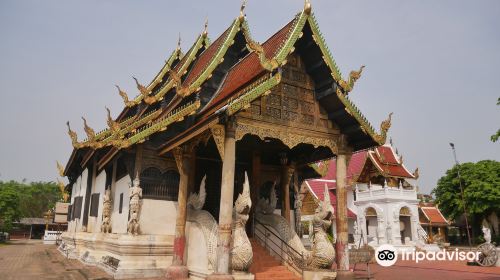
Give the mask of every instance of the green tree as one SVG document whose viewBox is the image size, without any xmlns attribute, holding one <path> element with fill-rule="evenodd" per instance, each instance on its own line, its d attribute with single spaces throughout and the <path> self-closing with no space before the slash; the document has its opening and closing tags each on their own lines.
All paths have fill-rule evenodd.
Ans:
<svg viewBox="0 0 500 280">
<path fill-rule="evenodd" d="M 492 142 L 496 142 L 500 137 L 500 129 L 498 130 L 497 130 L 496 134 L 495 134 L 491 136 L 491 140 Z M 500 105 L 500 98 L 498 98 L 497 103 L 497 105 Z"/>
<path fill-rule="evenodd" d="M 35 182 L 28 184 L 18 184 L 19 198 L 19 203 L 20 213 L 21 217 L 43 217 L 44 212 L 54 207 L 56 202 L 61 200 L 61 196 L 60 191 L 55 183 L 51 182 Z"/>
<path fill-rule="evenodd" d="M 20 216 L 19 205 L 19 194 L 15 186 L 15 182 L 2 183 L 0 180 L 0 231 L 10 231 L 14 222 L 18 220 Z"/>
<path fill-rule="evenodd" d="M 484 160 L 476 163 L 464 163 L 447 170 L 446 175 L 442 177 L 438 180 L 437 186 L 432 192 L 436 198 L 435 200 L 443 214 L 451 219 L 455 219 L 461 216 L 464 212 L 464 206 L 462 201 L 459 181 L 458 176 L 458 167 L 460 170 L 465 201 L 468 214 L 476 225 L 482 221 L 482 218 L 493 212 L 500 213 L 500 162 L 489 160 Z"/>
</svg>

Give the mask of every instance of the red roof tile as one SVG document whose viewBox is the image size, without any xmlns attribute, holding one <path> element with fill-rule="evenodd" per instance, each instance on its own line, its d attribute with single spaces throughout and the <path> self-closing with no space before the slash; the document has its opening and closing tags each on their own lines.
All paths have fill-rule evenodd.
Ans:
<svg viewBox="0 0 500 280">
<path fill-rule="evenodd" d="M 370 152 L 369 154 L 372 161 L 379 170 L 389 175 L 390 176 L 401 177 L 410 178 L 414 178 L 413 174 L 410 173 L 404 166 L 405 165 L 399 164 L 395 165 L 381 162 L 380 158 L 373 152 Z"/>
<path fill-rule="evenodd" d="M 448 224 L 448 222 L 444 217 L 440 211 L 437 207 L 421 207 L 420 209 L 422 210 L 426 217 L 429 222 L 433 224 Z"/>
<path fill-rule="evenodd" d="M 326 183 L 327 185 L 329 190 L 330 196 L 330 202 L 336 212 L 337 208 L 337 202 L 336 197 L 333 190 L 336 186 L 335 182 L 330 182 L 319 179 L 315 179 L 311 180 L 308 180 L 307 183 L 309 185 L 310 189 L 318 199 L 319 200 L 323 201 L 324 197 L 324 187 Z M 349 209 L 347 209 L 348 214 L 348 218 L 354 219 L 356 218 L 356 214 Z"/>
<path fill-rule="evenodd" d="M 227 98 L 241 88 L 257 78 L 266 71 L 261 65 L 260 61 L 256 53 L 252 52 L 231 68 L 224 81 L 220 89 L 209 105 L 211 107 L 216 105 Z M 274 57 L 282 44 L 286 40 L 291 28 L 294 26 L 295 18 L 272 36 L 262 45 L 268 58 Z"/>
<path fill-rule="evenodd" d="M 351 179 L 354 177 L 356 177 L 361 173 L 365 163 L 367 155 L 367 150 L 362 150 L 364 151 L 360 151 L 353 154 L 349 163 L 347 174 L 347 179 Z M 333 159 L 329 161 L 329 167 L 326 176 L 321 179 L 335 180 L 336 178 L 336 161 L 337 160 Z"/>
<path fill-rule="evenodd" d="M 230 29 L 228 28 L 225 32 L 220 35 L 211 45 L 200 54 L 194 65 L 186 78 L 184 82 L 184 86 L 188 86 L 190 84 L 195 81 L 195 80 L 206 68 L 218 50 L 224 42 Z"/>
<path fill-rule="evenodd" d="M 392 147 L 383 145 L 385 146 L 380 146 L 376 148 L 377 154 L 378 152 L 379 159 L 381 162 L 389 164 L 399 164 L 399 162 L 397 158 L 396 159 L 396 155 L 393 150 Z"/>
</svg>

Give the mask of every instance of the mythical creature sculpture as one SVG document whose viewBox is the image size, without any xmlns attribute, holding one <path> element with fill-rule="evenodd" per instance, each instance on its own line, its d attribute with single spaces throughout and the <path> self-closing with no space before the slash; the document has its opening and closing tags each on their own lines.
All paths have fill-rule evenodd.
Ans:
<svg viewBox="0 0 500 280">
<path fill-rule="evenodd" d="M 178 96 L 184 97 L 190 94 L 189 87 L 183 87 L 182 84 L 181 74 L 176 72 L 175 70 L 170 70 L 169 73 L 170 73 L 170 77 L 173 82 L 176 89 L 176 92 Z"/>
<path fill-rule="evenodd" d="M 354 244 L 356 248 L 362 247 L 361 246 L 361 231 L 358 225 L 357 221 L 354 221 L 354 225 L 353 227 L 354 233 L 353 238 L 354 236 Z"/>
<path fill-rule="evenodd" d="M 78 141 L 77 133 L 71 129 L 69 121 L 68 120 L 66 124 L 68 128 L 68 134 L 70 137 L 72 141 L 72 145 L 76 148 L 82 147 L 81 146 L 81 145 Z"/>
<path fill-rule="evenodd" d="M 484 238 L 486 243 L 491 243 L 491 231 L 487 222 L 485 221 L 483 221 L 482 229 L 483 235 Z"/>
<path fill-rule="evenodd" d="M 142 189 L 140 186 L 139 174 L 137 174 L 133 182 L 133 186 L 129 189 L 130 205 L 130 219 L 128 225 L 128 234 L 138 235 L 140 230 L 139 225 L 139 215 L 141 203 L 142 193 Z"/>
<path fill-rule="evenodd" d="M 127 107 L 131 107 L 135 105 L 136 104 L 133 100 L 129 100 L 129 98 L 126 92 L 121 89 L 118 85 L 115 85 L 119 92 L 119 94 L 122 98 L 124 102 L 124 103 Z"/>
<path fill-rule="evenodd" d="M 87 137 L 89 142 L 93 142 L 95 137 L 95 132 L 92 128 L 88 126 L 86 119 L 83 116 L 82 119 L 84 123 L 84 130 L 87 135 Z"/>
<path fill-rule="evenodd" d="M 302 243 L 295 231 L 291 230 L 289 223 L 281 216 L 273 213 L 276 205 L 276 195 L 274 186 L 273 185 L 269 200 L 263 198 L 259 200 L 256 211 L 256 219 L 260 222 L 273 228 L 282 239 L 286 241 L 289 246 L 294 249 L 293 252 L 288 252 L 288 255 L 292 257 L 294 264 L 302 268 L 319 269 L 326 268 L 330 268 L 333 263 L 335 256 L 335 251 L 333 246 L 327 236 L 326 231 L 331 225 L 331 219 L 334 213 L 334 210 L 331 204 L 328 190 L 325 185 L 325 191 L 324 200 L 320 202 L 314 216 L 313 223 L 313 233 L 314 231 L 312 251 L 307 250 Z"/>
<path fill-rule="evenodd" d="M 105 192 L 103 199 L 103 221 L 101 227 L 101 232 L 106 233 L 111 233 L 112 230 L 111 225 L 111 213 L 112 207 L 111 190 L 108 188 Z"/>
<path fill-rule="evenodd" d="M 69 194 L 65 191 L 65 186 L 63 182 L 58 179 L 57 178 L 57 182 L 58 186 L 63 198 L 63 202 L 67 202 L 69 198 Z"/>
<path fill-rule="evenodd" d="M 246 28 L 242 28 L 244 36 L 245 36 L 247 43 L 247 45 L 248 49 L 255 52 L 259 58 L 261 66 L 266 69 L 266 70 L 271 72 L 279 66 L 279 64 L 277 60 L 273 58 L 269 59 L 267 56 L 265 51 L 262 45 L 252 39 L 250 34 L 247 28 L 245 27 Z"/>
<path fill-rule="evenodd" d="M 245 173 L 245 181 L 243 191 L 239 196 L 235 203 L 233 210 L 233 238 L 231 254 L 231 266 L 233 270 L 242 271 L 247 271 L 252 263 L 253 254 L 251 245 L 245 231 L 245 226 L 249 216 L 249 212 L 251 207 L 251 203 L 248 178 Z M 204 236 L 207 247 L 208 261 L 212 268 L 216 268 L 216 256 L 218 233 L 218 226 L 216 221 L 210 213 L 202 209 L 206 199 L 205 183 L 206 177 L 204 177 L 200 185 L 200 190 L 198 194 L 192 193 L 188 199 L 188 211 L 187 220 L 198 224 Z"/>
<path fill-rule="evenodd" d="M 239 271 L 247 271 L 252 263 L 253 254 L 251 244 L 245 230 L 245 226 L 249 218 L 249 214 L 252 203 L 250 196 L 250 188 L 247 174 L 245 171 L 245 180 L 242 193 L 238 196 L 233 209 L 233 247 L 231 252 L 232 256 L 232 269 Z"/>
<path fill-rule="evenodd" d="M 353 89 L 355 82 L 361 77 L 361 73 L 365 67 L 363 64 L 358 71 L 352 71 L 350 72 L 348 81 L 341 80 L 339 83 L 339 85 L 343 88 L 345 92 L 349 92 Z"/>
<path fill-rule="evenodd" d="M 111 129 L 112 133 L 115 133 L 119 131 L 120 130 L 120 126 L 118 122 L 114 121 L 112 117 L 111 118 L 111 113 L 109 108 L 107 107 L 105 107 L 107 111 L 107 123 L 109 128 Z"/>
</svg>

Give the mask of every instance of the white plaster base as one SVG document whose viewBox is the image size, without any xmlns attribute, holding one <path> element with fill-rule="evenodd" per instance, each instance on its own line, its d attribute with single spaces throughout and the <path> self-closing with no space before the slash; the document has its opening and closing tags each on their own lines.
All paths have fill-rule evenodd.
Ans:
<svg viewBox="0 0 500 280">
<path fill-rule="evenodd" d="M 235 271 L 234 272 L 233 270 L 232 275 L 235 280 L 254 280 L 255 278 L 255 276 L 251 273 Z"/>
<path fill-rule="evenodd" d="M 69 255 L 78 259 L 83 263 L 87 265 L 95 265 L 101 268 L 111 275 L 116 279 L 160 277 L 164 276 L 164 270 L 171 265 L 173 254 L 173 241 L 174 237 L 170 235 L 142 235 L 134 236 L 126 234 L 116 234 L 88 233 L 80 232 L 75 234 L 63 233 L 62 238 L 65 243 L 70 245 Z M 118 267 L 113 267 L 103 262 L 103 257 L 107 256 L 119 260 Z M 61 253 L 66 254 L 62 250 Z"/>
<path fill-rule="evenodd" d="M 328 280 L 332 279 L 332 280 L 336 279 L 337 273 L 334 271 L 328 270 L 310 271 L 304 270 L 302 276 L 303 280 Z"/>
</svg>

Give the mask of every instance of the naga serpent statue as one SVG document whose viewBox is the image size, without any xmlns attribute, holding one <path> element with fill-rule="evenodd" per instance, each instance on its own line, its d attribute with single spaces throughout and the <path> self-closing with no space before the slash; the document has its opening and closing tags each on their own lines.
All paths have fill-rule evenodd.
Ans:
<svg viewBox="0 0 500 280">
<path fill-rule="evenodd" d="M 263 224 L 272 228 L 293 250 L 289 250 L 288 255 L 291 256 L 291 261 L 297 266 L 304 269 L 330 269 L 334 261 L 335 255 L 335 251 L 332 243 L 327 236 L 326 231 L 331 225 L 331 219 L 335 211 L 331 205 L 329 191 L 325 184 L 324 197 L 323 201 L 320 201 L 314 215 L 313 224 L 314 233 L 312 250 L 310 251 L 305 248 L 301 240 L 284 217 L 274 214 L 277 200 L 274 185 L 272 189 L 269 200 L 262 198 L 258 202 L 256 210 L 256 220 Z"/>
<path fill-rule="evenodd" d="M 249 212 L 251 207 L 250 188 L 247 174 L 245 172 L 245 180 L 242 193 L 238 197 L 234 204 L 233 213 L 232 235 L 231 264 L 232 269 L 238 271 L 247 271 L 252 263 L 253 253 L 251 245 L 245 231 L 245 225 L 249 218 Z M 205 184 L 206 176 L 202 179 L 200 186 L 199 194 L 193 193 L 189 196 L 187 204 L 188 206 L 187 221 L 197 223 L 203 234 L 206 242 L 209 263 L 214 270 L 216 266 L 216 257 L 218 233 L 218 225 L 215 219 L 208 211 L 202 210 L 205 202 L 206 196 Z"/>
</svg>

